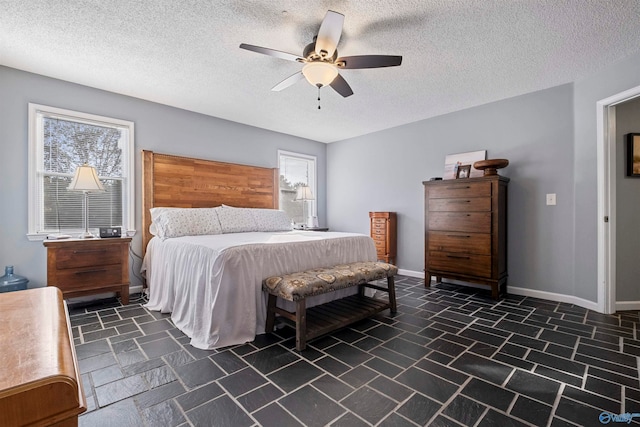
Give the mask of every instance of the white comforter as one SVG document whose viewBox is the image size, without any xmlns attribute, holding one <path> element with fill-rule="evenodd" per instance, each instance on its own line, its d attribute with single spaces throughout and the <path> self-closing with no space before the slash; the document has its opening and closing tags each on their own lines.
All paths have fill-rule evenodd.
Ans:
<svg viewBox="0 0 640 427">
<path fill-rule="evenodd" d="M 174 324 L 191 339 L 191 345 L 201 349 L 211 349 L 253 341 L 256 334 L 264 333 L 266 314 L 266 297 L 261 288 L 262 280 L 267 277 L 349 262 L 377 260 L 373 239 L 362 234 L 330 232 L 290 231 L 269 233 L 262 232 L 180 237 L 163 240 L 154 237 L 148 245 L 142 268 L 146 275 L 149 291 L 149 302 L 145 305 L 148 309 L 169 313 Z M 312 298 L 306 304 L 310 306 L 353 293 L 353 288 Z"/>
</svg>

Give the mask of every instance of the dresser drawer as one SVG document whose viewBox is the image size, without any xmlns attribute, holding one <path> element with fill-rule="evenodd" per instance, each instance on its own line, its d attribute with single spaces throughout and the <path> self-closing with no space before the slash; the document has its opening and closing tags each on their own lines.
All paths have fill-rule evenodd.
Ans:
<svg viewBox="0 0 640 427">
<path fill-rule="evenodd" d="M 455 274 L 460 274 L 474 276 L 491 277 L 491 256 L 487 255 L 467 254 L 451 253 L 435 251 L 429 251 L 428 271 L 433 272 L 449 272 Z"/>
<path fill-rule="evenodd" d="M 82 268 L 58 270 L 56 273 L 57 284 L 55 285 L 64 292 L 80 290 L 85 290 L 104 287 L 106 285 L 112 285 L 116 283 L 120 283 L 122 278 L 122 266 L 119 264 L 116 265 L 100 266 L 93 266 Z"/>
<path fill-rule="evenodd" d="M 117 245 L 103 245 L 98 247 L 74 248 L 61 248 L 57 250 L 56 269 L 64 269 L 117 264 L 121 263 L 121 246 Z"/>
<path fill-rule="evenodd" d="M 379 250 L 386 251 L 386 243 L 385 239 L 374 239 L 375 247 L 376 245 L 376 250 Z"/>
<path fill-rule="evenodd" d="M 491 235 L 487 233 L 467 233 L 445 232 L 428 232 L 428 251 L 432 252 L 436 251 L 463 254 L 468 254 L 491 255 Z"/>
<path fill-rule="evenodd" d="M 462 198 L 453 198 L 429 199 L 428 208 L 430 212 L 443 211 L 461 212 L 478 211 L 491 211 L 491 198 L 487 197 L 464 197 Z"/>
<path fill-rule="evenodd" d="M 429 214 L 428 224 L 429 230 L 444 231 L 469 232 L 486 233 L 491 233 L 491 213 L 471 212 L 462 213 L 454 212 L 434 212 Z"/>
<path fill-rule="evenodd" d="M 383 236 L 383 238 L 386 234 L 386 229 L 384 228 L 374 228 L 370 231 L 372 232 L 372 237 L 375 238 L 379 236 Z"/>
<path fill-rule="evenodd" d="M 470 197 L 491 197 L 491 182 L 474 182 L 472 183 L 452 183 L 444 185 L 437 185 L 429 188 L 429 198 L 447 198 Z"/>
</svg>

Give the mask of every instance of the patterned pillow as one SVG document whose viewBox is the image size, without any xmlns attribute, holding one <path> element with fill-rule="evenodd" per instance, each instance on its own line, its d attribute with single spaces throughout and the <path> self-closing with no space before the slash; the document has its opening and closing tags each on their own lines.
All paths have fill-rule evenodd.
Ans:
<svg viewBox="0 0 640 427">
<path fill-rule="evenodd" d="M 219 208 L 151 208 L 152 222 L 152 226 L 155 225 L 156 231 L 156 235 L 162 239 L 185 236 L 221 234 L 220 222 L 218 218 L 217 212 Z M 158 210 L 154 212 L 154 209 Z"/>
<path fill-rule="evenodd" d="M 231 233 L 252 232 L 257 231 L 256 221 L 251 213 L 251 209 L 245 208 L 233 208 L 226 206 L 217 211 L 222 233 Z"/>
<path fill-rule="evenodd" d="M 281 210 L 271 209 L 250 209 L 256 223 L 257 231 L 265 232 L 280 231 L 288 231 L 292 230 L 292 225 L 291 220 L 288 216 L 287 213 Z"/>
</svg>

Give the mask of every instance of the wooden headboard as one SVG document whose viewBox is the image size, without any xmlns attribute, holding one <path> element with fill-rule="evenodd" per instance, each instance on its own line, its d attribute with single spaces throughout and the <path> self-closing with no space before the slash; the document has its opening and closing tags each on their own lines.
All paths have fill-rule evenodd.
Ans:
<svg viewBox="0 0 640 427">
<path fill-rule="evenodd" d="M 152 236 L 149 230 L 151 223 L 150 209 L 154 207 L 176 207 L 191 208 L 214 207 L 224 204 L 237 207 L 270 208 L 278 209 L 279 177 L 278 168 L 267 168 L 155 153 L 151 151 L 142 150 L 142 211 L 143 255 Z"/>
</svg>

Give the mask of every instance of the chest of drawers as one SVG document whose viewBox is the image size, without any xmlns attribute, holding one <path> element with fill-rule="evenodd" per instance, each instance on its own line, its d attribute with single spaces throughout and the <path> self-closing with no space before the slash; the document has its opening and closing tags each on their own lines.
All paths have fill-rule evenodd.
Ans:
<svg viewBox="0 0 640 427">
<path fill-rule="evenodd" d="M 501 293 L 506 293 L 507 269 L 507 253 L 506 248 L 507 238 L 507 187 L 509 178 L 497 176 L 467 179 L 423 182 L 425 189 L 425 269 L 426 277 L 435 276 L 437 281 L 441 281 L 442 277 L 490 286 L 493 298 L 497 299 Z"/>
<path fill-rule="evenodd" d="M 376 246 L 377 256 L 378 260 L 383 260 L 388 263 L 395 264 L 396 262 L 397 234 L 397 221 L 395 212 L 370 212 L 370 234 L 373 239 Z"/>
<path fill-rule="evenodd" d="M 47 285 L 59 288 L 62 292 L 65 298 L 70 298 L 100 293 L 113 292 L 119 292 L 123 306 L 129 303 L 129 283 L 130 285 L 128 262 L 130 237 L 103 239 L 61 240 L 43 241 L 47 249 Z"/>
</svg>

